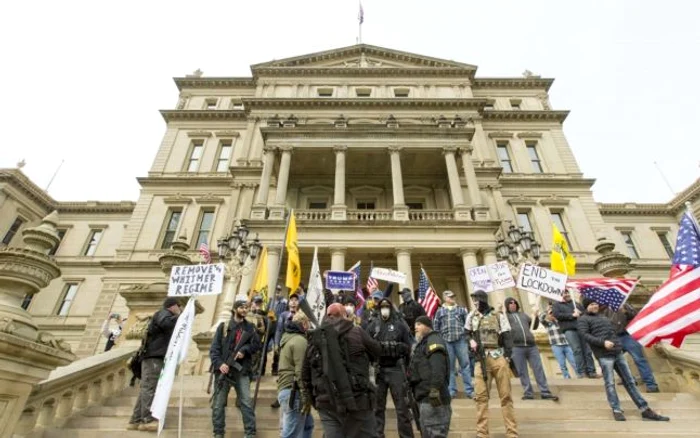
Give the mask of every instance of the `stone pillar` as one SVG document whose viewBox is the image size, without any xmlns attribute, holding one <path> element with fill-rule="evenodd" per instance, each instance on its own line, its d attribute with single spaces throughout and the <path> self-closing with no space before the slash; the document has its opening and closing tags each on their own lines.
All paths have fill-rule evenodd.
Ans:
<svg viewBox="0 0 700 438">
<path fill-rule="evenodd" d="M 231 312 L 240 280 L 240 278 L 225 276 L 224 290 L 220 297 L 221 299 L 217 301 L 217 306 L 215 312 L 215 318 L 214 323 L 211 328 L 211 331 L 215 331 L 220 323 L 230 320 L 231 316 Z"/>
<path fill-rule="evenodd" d="M 342 145 L 334 146 L 335 157 L 336 155 L 335 169 L 334 201 L 332 207 L 332 220 L 346 220 L 347 216 L 347 210 L 345 194 L 346 170 L 346 156 L 347 146 Z"/>
<path fill-rule="evenodd" d="M 71 353 L 69 345 L 46 332 L 39 331 L 30 314 L 20 307 L 24 295 L 34 295 L 47 286 L 54 279 L 61 275 L 61 271 L 48 253 L 59 241 L 56 227 L 58 216 L 55 211 L 42 220 L 40 226 L 23 230 L 24 248 L 7 247 L 0 251 L 0 398 L 3 402 L 0 411 L 0 438 L 11 437 L 25 407 L 26 402 L 35 384 L 46 379 L 51 371 L 60 366 L 64 366 L 75 360 L 76 356 Z"/>
<path fill-rule="evenodd" d="M 275 152 L 274 148 L 266 148 L 264 150 L 263 165 L 260 182 L 260 184 L 256 200 L 251 211 L 251 219 L 266 219 L 267 200 L 269 192 L 270 179 L 274 164 L 274 156 Z"/>
<path fill-rule="evenodd" d="M 271 298 L 276 292 L 275 288 L 276 288 L 278 276 L 280 267 L 279 264 L 281 249 L 280 247 L 268 247 L 268 293 Z M 282 283 L 281 286 L 285 286 Z"/>
<path fill-rule="evenodd" d="M 474 287 L 470 280 L 468 272 L 469 269 L 479 265 L 476 256 L 476 250 L 469 248 L 461 248 L 459 254 L 462 260 L 463 267 L 464 271 L 467 295 L 465 302 L 469 304 L 470 309 L 474 309 L 474 304 L 471 295 L 474 291 Z"/>
<path fill-rule="evenodd" d="M 406 283 L 399 285 L 399 290 L 405 287 L 409 288 L 413 291 L 412 273 L 411 256 L 411 252 L 412 248 L 396 248 L 395 253 L 397 260 L 397 266 L 398 270 L 406 275 Z M 398 297 L 398 294 L 392 294 L 394 295 Z"/>
<path fill-rule="evenodd" d="M 463 169 L 468 187 L 469 195 L 471 199 L 471 205 L 474 211 L 474 220 L 489 220 L 489 211 L 488 206 L 484 205 L 482 201 L 478 182 L 472 160 L 473 147 L 469 146 L 469 147 L 460 149 Z"/>
<path fill-rule="evenodd" d="M 393 219 L 395 220 L 408 221 L 408 208 L 405 204 L 401 165 L 400 160 L 400 152 L 402 148 L 395 146 L 387 148 L 390 154 L 392 176 L 393 198 Z"/>
<path fill-rule="evenodd" d="M 503 309 L 505 299 L 505 295 L 504 291 L 500 290 L 499 291 L 489 292 L 489 301 L 491 306 L 498 310 Z M 482 250 L 482 252 L 485 265 L 496 263 L 498 261 L 497 258 L 496 253 L 494 248 L 487 248 Z"/>
<path fill-rule="evenodd" d="M 270 210 L 270 219 L 274 219 L 281 220 L 285 218 L 285 209 L 291 161 L 292 147 L 290 146 L 285 146 L 279 148 L 282 153 L 277 181 L 277 188 L 275 198 L 275 205 Z"/>
<path fill-rule="evenodd" d="M 468 208 L 464 204 L 464 202 L 459 174 L 456 163 L 455 154 L 458 148 L 454 147 L 445 147 L 443 150 L 443 154 L 445 158 L 446 165 L 454 215 L 454 219 L 457 221 L 467 221 L 471 220 L 471 215 Z"/>
<path fill-rule="evenodd" d="M 345 260 L 346 248 L 342 247 L 331 248 L 331 270 L 341 271 L 345 270 Z"/>
</svg>

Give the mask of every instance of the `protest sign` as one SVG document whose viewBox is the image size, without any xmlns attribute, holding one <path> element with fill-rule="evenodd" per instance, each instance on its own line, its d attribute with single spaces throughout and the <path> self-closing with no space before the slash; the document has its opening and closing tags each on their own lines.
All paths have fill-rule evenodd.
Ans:
<svg viewBox="0 0 700 438">
<path fill-rule="evenodd" d="M 211 264 L 174 266 L 171 272 L 168 291 L 168 296 L 216 295 L 221 293 L 222 289 L 224 272 L 225 271 L 224 264 Z"/>
<path fill-rule="evenodd" d="M 370 276 L 374 278 L 394 283 L 405 284 L 407 276 L 402 272 L 389 269 L 385 268 L 376 267 L 372 269 Z"/>
<path fill-rule="evenodd" d="M 468 273 L 469 277 L 474 288 L 474 290 L 482 290 L 485 292 L 493 292 L 495 289 L 487 266 L 477 266 L 472 268 L 469 268 Z"/>
<path fill-rule="evenodd" d="M 341 271 L 325 271 L 326 285 L 326 289 L 346 290 L 355 291 L 355 275 L 353 272 Z"/>
<path fill-rule="evenodd" d="M 524 264 L 521 268 L 517 283 L 517 288 L 557 301 L 563 301 L 562 296 L 566 286 L 567 276 L 542 267 L 528 264 Z"/>
<path fill-rule="evenodd" d="M 509 267 L 508 262 L 502 261 L 487 266 L 493 282 L 493 286 L 495 290 L 500 290 L 508 288 L 515 287 L 516 284 Z"/>
</svg>

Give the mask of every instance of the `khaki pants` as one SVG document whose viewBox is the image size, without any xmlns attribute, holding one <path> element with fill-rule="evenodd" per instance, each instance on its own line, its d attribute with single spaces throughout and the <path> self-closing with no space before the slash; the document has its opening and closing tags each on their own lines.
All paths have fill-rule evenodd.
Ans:
<svg viewBox="0 0 700 438">
<path fill-rule="evenodd" d="M 487 355 L 486 362 L 488 381 L 488 385 L 484 382 L 483 373 L 480 360 L 476 362 L 474 383 L 475 389 L 475 398 L 477 409 L 477 437 L 483 438 L 489 437 L 488 418 L 488 411 L 489 391 L 491 384 L 491 380 L 495 379 L 501 406 L 502 413 L 506 430 L 506 437 L 511 438 L 517 438 L 518 434 L 511 393 L 510 379 L 511 375 L 509 365 L 505 358 L 501 357 L 494 359 Z"/>
</svg>

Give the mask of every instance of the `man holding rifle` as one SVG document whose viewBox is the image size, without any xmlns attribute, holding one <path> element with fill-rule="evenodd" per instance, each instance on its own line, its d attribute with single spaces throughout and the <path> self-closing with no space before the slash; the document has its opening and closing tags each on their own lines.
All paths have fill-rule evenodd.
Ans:
<svg viewBox="0 0 700 438">
<path fill-rule="evenodd" d="M 228 324 L 222 323 L 218 326 L 210 350 L 210 357 L 216 381 L 212 402 L 212 417 L 214 438 L 223 438 L 225 431 L 225 409 L 229 392 L 232 386 L 235 390 L 239 403 L 244 425 L 244 438 L 254 438 L 256 434 L 256 423 L 252 400 L 250 394 L 250 380 L 253 373 L 252 366 L 252 358 L 261 347 L 260 342 L 255 326 L 246 320 L 248 305 L 246 296 L 238 296 L 234 302 L 231 319 Z"/>
</svg>

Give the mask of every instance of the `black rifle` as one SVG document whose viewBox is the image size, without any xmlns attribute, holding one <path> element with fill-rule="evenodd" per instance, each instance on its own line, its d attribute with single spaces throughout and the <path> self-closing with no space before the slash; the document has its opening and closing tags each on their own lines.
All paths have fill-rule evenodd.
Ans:
<svg viewBox="0 0 700 438">
<path fill-rule="evenodd" d="M 419 432 L 422 437 L 422 431 L 420 421 L 420 413 L 418 404 L 415 399 L 411 388 L 408 381 L 408 377 L 404 363 L 403 359 L 399 359 L 397 363 L 399 365 L 403 375 L 403 384 L 405 396 L 407 404 L 410 408 L 412 418 L 416 425 Z"/>
<path fill-rule="evenodd" d="M 236 345 L 232 351 L 230 351 L 224 362 L 229 368 L 229 374 L 233 369 L 239 372 L 242 370 L 242 366 L 237 362 L 235 358 L 237 354 L 248 340 L 255 334 L 249 331 L 243 331 L 241 337 Z M 217 381 L 217 389 L 220 389 L 228 375 L 221 374 Z M 214 369 L 212 364 L 212 374 L 219 370 Z M 225 335 L 222 330 L 222 336 L 224 342 L 225 340 Z M 210 403 L 213 399 L 214 395 L 217 392 L 215 391 L 210 400 Z"/>
<path fill-rule="evenodd" d="M 488 378 L 486 362 L 486 356 L 485 351 L 480 335 L 479 328 L 481 321 L 479 318 L 479 326 L 476 327 L 476 329 L 472 330 L 472 334 L 473 338 L 477 345 L 476 351 L 474 352 L 477 359 L 481 365 L 483 379 L 487 387 L 487 395 L 488 393 Z"/>
</svg>

